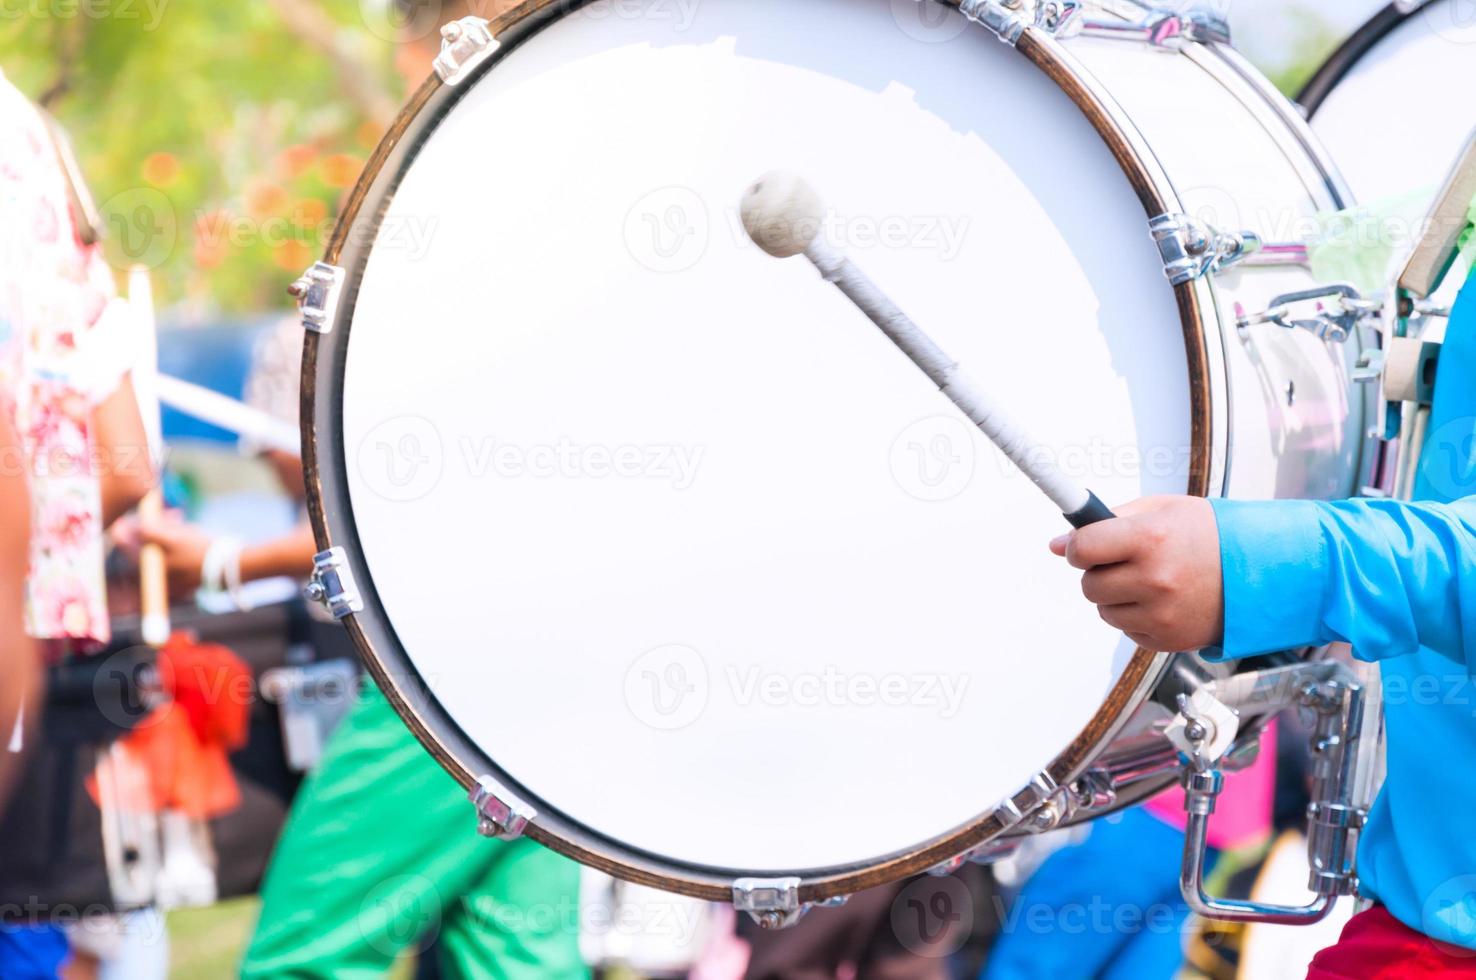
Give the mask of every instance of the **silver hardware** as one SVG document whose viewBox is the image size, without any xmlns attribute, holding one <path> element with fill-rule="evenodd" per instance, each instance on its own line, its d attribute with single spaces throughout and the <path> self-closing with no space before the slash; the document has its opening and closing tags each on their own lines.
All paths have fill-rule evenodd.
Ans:
<svg viewBox="0 0 1476 980">
<path fill-rule="evenodd" d="M 1124 20 L 1083 20 L 1076 25 L 1075 32 L 1085 36 L 1136 41 L 1158 47 L 1167 48 L 1187 43 L 1231 43 L 1230 27 L 1226 17 L 1208 5 L 1194 5 L 1185 10 L 1175 10 L 1144 3 L 1131 3 L 1137 10 L 1136 16 L 1128 15 Z"/>
<path fill-rule="evenodd" d="M 1070 814 L 1070 802 L 1064 795 L 1059 798 L 1049 800 L 1032 812 L 1025 827 L 1028 832 L 1038 834 L 1050 832 L 1060 827 Z"/>
<path fill-rule="evenodd" d="M 1118 793 L 1111 774 L 1103 768 L 1095 768 L 1090 770 L 1072 784 L 1071 791 L 1076 802 L 1077 807 L 1084 810 L 1104 810 L 1116 805 Z"/>
<path fill-rule="evenodd" d="M 470 75 L 478 66 L 498 50 L 500 44 L 488 30 L 488 20 L 473 16 L 468 16 L 444 25 L 441 30 L 442 47 L 433 64 L 434 71 L 447 86 L 454 86 Z"/>
<path fill-rule="evenodd" d="M 1356 383 L 1364 384 L 1379 381 L 1382 376 L 1386 361 L 1385 352 L 1379 348 L 1365 348 L 1360 354 L 1350 374 L 1350 378 Z"/>
<path fill-rule="evenodd" d="M 521 837 L 528 823 L 537 817 L 536 810 L 496 780 L 489 776 L 481 776 L 468 795 L 478 814 L 478 831 L 482 836 L 509 841 Z"/>
<path fill-rule="evenodd" d="M 1024 837 L 1012 837 L 1010 838 L 996 838 L 972 849 L 966 856 L 967 862 L 980 865 L 991 865 L 1013 856 L 1024 842 Z"/>
<path fill-rule="evenodd" d="M 1160 251 L 1165 274 L 1173 286 L 1181 285 L 1207 275 L 1214 267 L 1217 257 L 1214 245 L 1215 235 L 1208 227 L 1183 214 L 1168 213 L 1152 218 L 1149 223 L 1150 232 Z"/>
<path fill-rule="evenodd" d="M 734 881 L 732 887 L 733 905 L 736 910 L 747 912 L 760 927 L 766 929 L 782 929 L 793 925 L 807 912 L 807 907 L 800 904 L 798 896 L 801 879 L 797 877 L 777 878 L 741 878 Z"/>
<path fill-rule="evenodd" d="M 1357 783 L 1358 747 L 1364 723 L 1364 689 L 1351 672 L 1335 661 L 1305 663 L 1261 672 L 1259 677 L 1231 679 L 1226 697 L 1241 707 L 1250 703 L 1294 705 L 1311 710 L 1316 716 L 1312 737 L 1313 761 L 1311 803 L 1308 808 L 1308 849 L 1311 872 L 1309 887 L 1317 897 L 1303 906 L 1285 906 L 1211 898 L 1203 890 L 1203 873 L 1209 821 L 1224 784 L 1220 765 L 1203 765 L 1203 756 L 1191 756 L 1192 766 L 1182 776 L 1188 822 L 1180 876 L 1181 891 L 1193 911 L 1206 918 L 1224 921 L 1301 924 L 1319 921 L 1327 915 L 1337 897 L 1356 893 L 1355 859 L 1357 838 L 1367 812 L 1353 801 Z"/>
<path fill-rule="evenodd" d="M 1165 729 L 1164 735 L 1187 759 L 1194 769 L 1203 770 L 1220 761 L 1231 748 L 1239 732 L 1240 712 L 1220 700 L 1212 689 L 1213 685 L 1206 684 L 1187 694 L 1179 694 L 1177 700 L 1179 711 Z"/>
<path fill-rule="evenodd" d="M 1307 246 L 1296 243 L 1268 243 L 1257 233 L 1250 231 L 1222 231 L 1182 213 L 1166 213 L 1150 219 L 1149 228 L 1163 260 L 1165 275 L 1173 285 L 1181 285 L 1238 264 L 1254 266 L 1279 266 L 1307 263 Z"/>
<path fill-rule="evenodd" d="M 346 551 L 341 547 L 334 547 L 315 555 L 313 572 L 304 592 L 306 599 L 323 604 L 336 619 L 342 619 L 349 615 L 362 612 L 364 604 L 348 562 Z"/>
<path fill-rule="evenodd" d="M 321 334 L 331 332 L 345 275 L 344 269 L 321 261 L 316 263 L 288 288 L 289 294 L 297 298 L 304 328 Z"/>
<path fill-rule="evenodd" d="M 263 699 L 278 706 L 283 744 L 289 769 L 305 773 L 316 767 L 326 741 L 344 717 L 357 689 L 358 669 L 352 660 L 342 658 L 325 661 L 271 669 L 262 674 L 259 687 Z"/>
<path fill-rule="evenodd" d="M 1214 271 L 1218 272 L 1232 265 L 1243 265 L 1253 267 L 1307 266 L 1309 262 L 1308 245 L 1298 242 L 1267 242 L 1257 233 L 1250 231 L 1217 232 L 1215 236 L 1219 258 Z"/>
<path fill-rule="evenodd" d="M 926 874 L 935 877 L 945 877 L 960 869 L 969 861 L 972 851 L 968 851 L 927 869 Z"/>
<path fill-rule="evenodd" d="M 1347 283 L 1336 283 L 1277 296 L 1272 300 L 1270 308 L 1260 313 L 1248 315 L 1238 309 L 1237 329 L 1243 340 L 1248 338 L 1248 327 L 1269 323 L 1288 329 L 1304 328 L 1325 341 L 1346 342 L 1362 321 L 1380 316 L 1382 306 L 1376 301 L 1364 299 L 1352 285 Z M 1311 317 L 1293 317 L 1292 307 L 1307 303 L 1316 303 L 1316 309 Z M 1331 308 L 1321 301 L 1335 301 Z"/>
<path fill-rule="evenodd" d="M 1016 45 L 1027 27 L 1032 26 L 1032 19 L 1020 11 L 1021 3 L 1017 2 L 1008 5 L 1000 0 L 962 0 L 958 9 L 963 16 L 994 34 L 999 40 L 1011 46 Z"/>
<path fill-rule="evenodd" d="M 1036 7 L 1035 25 L 1053 36 L 1066 37 L 1078 32 L 1081 26 L 1080 18 L 1082 6 L 1081 0 L 1043 0 Z"/>
</svg>

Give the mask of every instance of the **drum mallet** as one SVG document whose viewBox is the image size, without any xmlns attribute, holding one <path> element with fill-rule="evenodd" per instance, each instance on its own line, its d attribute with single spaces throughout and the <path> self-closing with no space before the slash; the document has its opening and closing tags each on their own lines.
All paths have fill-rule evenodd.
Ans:
<svg viewBox="0 0 1476 980">
<path fill-rule="evenodd" d="M 817 193 L 798 176 L 782 172 L 767 173 L 746 190 L 741 202 L 741 221 L 750 238 L 765 252 L 781 259 L 803 254 L 817 267 L 823 278 L 837 286 L 1014 464 L 1052 500 L 1071 524 L 1079 528 L 1116 516 L 1096 495 L 1069 478 L 981 387 L 976 384 L 858 268 L 819 235 L 825 210 Z"/>
</svg>

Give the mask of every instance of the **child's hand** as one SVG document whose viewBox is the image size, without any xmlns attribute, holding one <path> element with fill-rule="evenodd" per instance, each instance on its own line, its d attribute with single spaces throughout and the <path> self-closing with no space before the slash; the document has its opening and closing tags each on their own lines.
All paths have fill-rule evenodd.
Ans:
<svg viewBox="0 0 1476 980">
<path fill-rule="evenodd" d="M 1205 498 L 1164 496 L 1145 498 L 1116 509 L 1117 519 L 1091 525 L 1051 541 L 1051 550 L 1084 571 L 1081 588 L 1087 599 L 1097 605 L 1102 619 L 1127 634 L 1132 641 L 1151 651 L 1191 651 L 1218 644 L 1223 632 L 1223 600 L 1218 529 L 1212 507 Z"/>
</svg>

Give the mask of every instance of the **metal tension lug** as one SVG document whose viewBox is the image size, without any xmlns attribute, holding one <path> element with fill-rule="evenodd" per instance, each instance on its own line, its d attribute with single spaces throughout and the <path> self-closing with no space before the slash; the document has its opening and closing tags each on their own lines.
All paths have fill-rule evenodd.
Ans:
<svg viewBox="0 0 1476 980">
<path fill-rule="evenodd" d="M 350 567 L 345 549 L 341 547 L 335 547 L 315 555 L 313 573 L 303 593 L 308 600 L 323 604 L 334 617 L 340 620 L 349 615 L 364 611 L 364 604 Z"/>
<path fill-rule="evenodd" d="M 468 795 L 478 814 L 478 832 L 483 836 L 508 841 L 521 837 L 528 823 L 537 817 L 536 810 L 490 776 L 481 776 Z"/>
<path fill-rule="evenodd" d="M 288 293 L 297 299 L 304 328 L 322 334 L 330 332 L 336 315 L 339 298 L 345 278 L 345 271 L 341 268 L 321 261 L 315 263 L 304 274 L 289 287 Z"/>
<path fill-rule="evenodd" d="M 1167 213 L 1151 218 L 1149 224 L 1150 233 L 1159 250 L 1165 275 L 1173 286 L 1186 284 L 1209 274 L 1215 267 L 1219 259 L 1215 232 L 1187 215 L 1178 213 Z"/>
<path fill-rule="evenodd" d="M 732 887 L 733 905 L 736 910 L 746 912 L 761 928 L 770 930 L 787 928 L 795 924 L 809 908 L 800 904 L 798 897 L 801 879 L 797 877 L 779 878 L 741 878 L 734 880 Z"/>
<path fill-rule="evenodd" d="M 441 52 L 434 60 L 433 69 L 445 85 L 454 86 L 470 75 L 480 64 L 497 51 L 501 45 L 488 30 L 488 21 L 480 17 L 468 16 L 444 25 L 441 30 L 442 44 Z"/>
<path fill-rule="evenodd" d="M 1023 0 L 962 0 L 958 8 L 961 14 L 970 21 L 984 27 L 1004 43 L 1013 47 L 1017 44 L 1027 27 L 1032 26 L 1032 20 L 1021 11 Z"/>
</svg>

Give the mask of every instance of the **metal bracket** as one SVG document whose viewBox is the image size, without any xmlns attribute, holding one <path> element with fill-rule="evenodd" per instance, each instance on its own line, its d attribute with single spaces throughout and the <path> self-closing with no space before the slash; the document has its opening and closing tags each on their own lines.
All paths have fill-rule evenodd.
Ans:
<svg viewBox="0 0 1476 980">
<path fill-rule="evenodd" d="M 1136 16 L 1128 16 L 1122 21 L 1096 20 L 1080 20 L 1072 32 L 1086 36 L 1136 41 L 1157 47 L 1168 48 L 1187 43 L 1231 43 L 1230 23 L 1223 14 L 1209 5 L 1194 5 L 1185 10 L 1176 10 L 1134 0 L 1124 5 L 1135 9 Z"/>
<path fill-rule="evenodd" d="M 445 85 L 454 86 L 470 75 L 478 66 L 498 50 L 500 44 L 488 29 L 488 21 L 480 17 L 468 16 L 444 25 L 441 30 L 442 48 L 433 63 L 433 69 Z"/>
<path fill-rule="evenodd" d="M 1270 308 L 1258 314 L 1245 314 L 1243 309 L 1237 308 L 1237 329 L 1243 341 L 1248 339 L 1248 327 L 1270 323 L 1288 329 L 1304 328 L 1324 341 L 1345 342 L 1364 320 L 1379 317 L 1383 311 L 1378 301 L 1364 299 L 1355 287 L 1347 283 L 1335 283 L 1277 296 L 1272 300 Z M 1294 318 L 1290 307 L 1304 303 L 1316 303 L 1316 312 L 1310 317 Z M 1328 308 L 1322 300 L 1335 300 L 1336 308 Z"/>
<path fill-rule="evenodd" d="M 297 299 L 304 328 L 322 334 L 331 331 L 345 277 L 345 269 L 321 261 L 315 263 L 297 280 L 288 289 L 289 294 Z"/>
<path fill-rule="evenodd" d="M 1216 697 L 1207 686 L 1196 688 L 1191 694 L 1179 694 L 1177 700 L 1179 711 L 1166 728 L 1164 734 L 1197 771 L 1202 771 L 1219 762 L 1232 747 L 1239 733 L 1240 721 L 1239 712 Z"/>
<path fill-rule="evenodd" d="M 1199 5 L 1180 11 L 1131 0 L 1124 4 L 1135 12 L 1119 20 L 1087 19 L 1083 14 L 1084 0 L 961 0 L 957 7 L 966 18 L 984 27 L 1005 43 L 1014 47 L 1028 27 L 1060 40 L 1081 36 L 1129 40 L 1169 49 L 1184 43 L 1230 43 L 1230 28 L 1226 18 L 1208 5 Z"/>
<path fill-rule="evenodd" d="M 984 27 L 1004 43 L 1015 46 L 1026 29 L 1033 27 L 1053 37 L 1066 37 L 1076 32 L 1082 8 L 1082 0 L 960 0 L 959 10 L 967 19 Z"/>
<path fill-rule="evenodd" d="M 508 841 L 521 837 L 528 823 L 538 815 L 535 809 L 490 776 L 481 776 L 468 795 L 478 814 L 478 832 L 483 836 Z"/>
<path fill-rule="evenodd" d="M 1026 28 L 1032 26 L 1033 20 L 1021 11 L 1024 5 L 1020 0 L 1008 3 L 997 0 L 961 0 L 958 9 L 964 17 L 988 30 L 1004 43 L 1013 47 L 1018 43 Z"/>
<path fill-rule="evenodd" d="M 1367 813 L 1355 800 L 1359 743 L 1363 726 L 1364 690 L 1355 677 L 1341 664 L 1313 664 L 1266 671 L 1254 690 L 1238 692 L 1263 704 L 1291 702 L 1316 714 L 1312 736 L 1313 768 L 1312 802 L 1308 808 L 1308 851 L 1311 868 L 1309 887 L 1316 897 L 1303 906 L 1286 906 L 1212 898 L 1204 892 L 1203 877 L 1208 845 L 1208 824 L 1223 786 L 1223 775 L 1218 765 L 1195 765 L 1184 773 L 1185 807 L 1188 818 L 1180 879 L 1181 890 L 1192 911 L 1206 918 L 1223 921 L 1310 924 L 1325 918 L 1337 897 L 1357 893 L 1355 862 L 1357 837 Z"/>
<path fill-rule="evenodd" d="M 323 604 L 334 617 L 340 620 L 351 614 L 363 612 L 364 604 L 350 567 L 345 549 L 341 547 L 334 547 L 315 555 L 313 572 L 304 592 L 306 599 Z"/>
<path fill-rule="evenodd" d="M 1219 259 L 1214 230 L 1182 213 L 1166 213 L 1149 219 L 1149 231 L 1159 250 L 1165 275 L 1172 285 L 1178 286 L 1206 276 L 1214 269 Z"/>
<path fill-rule="evenodd" d="M 766 929 L 779 929 L 791 927 L 806 913 L 807 907 L 800 904 L 798 896 L 801 880 L 797 877 L 769 878 L 749 878 L 737 878 L 732 885 L 732 899 L 734 908 L 739 911 L 747 912 L 760 927 Z"/>
</svg>

